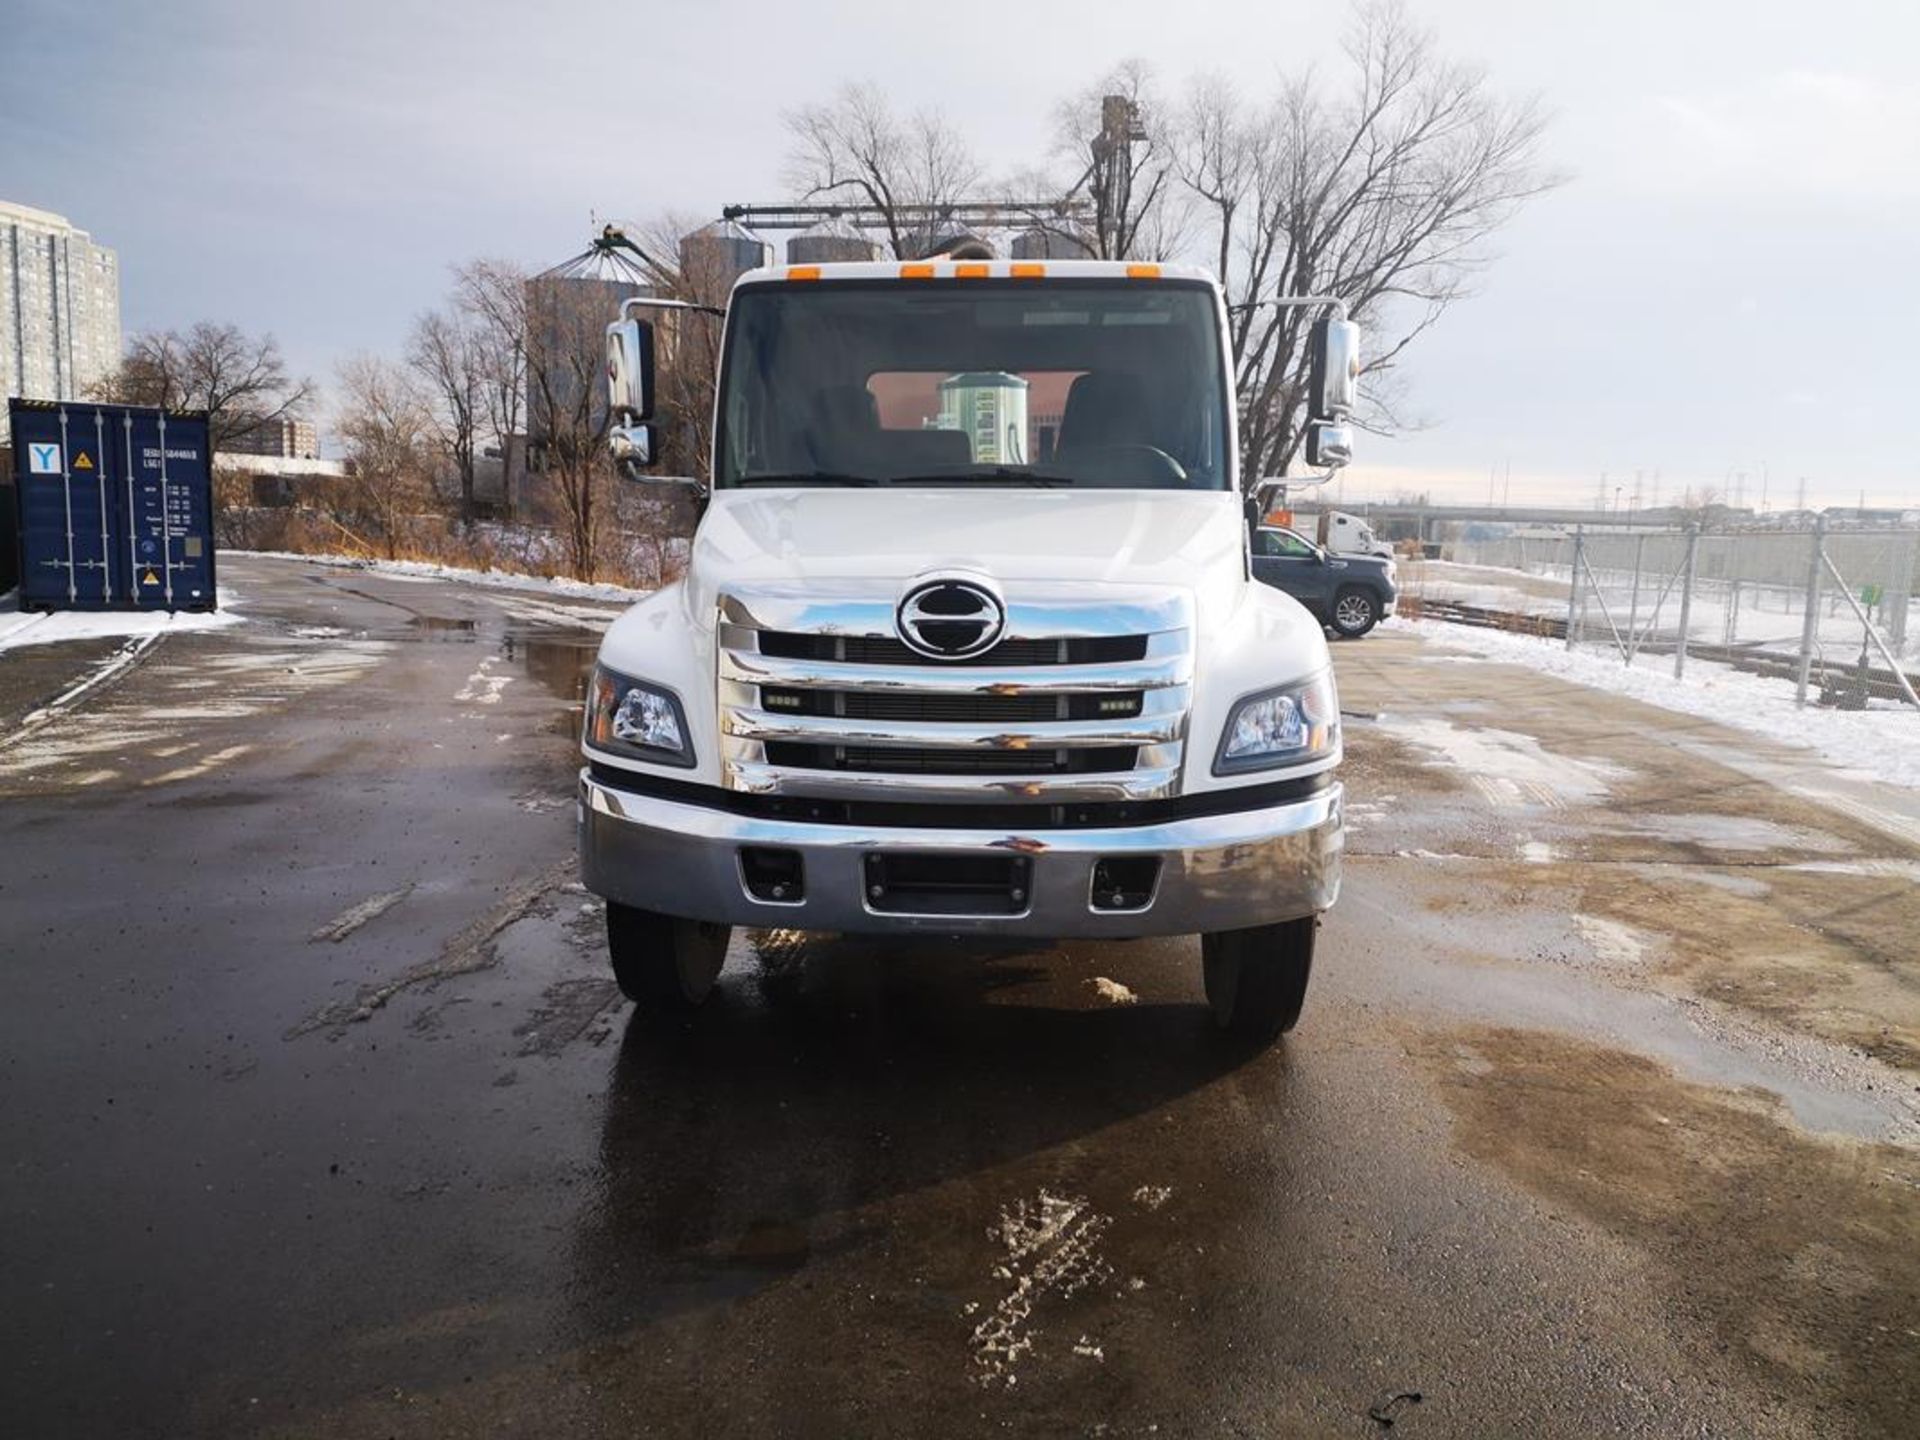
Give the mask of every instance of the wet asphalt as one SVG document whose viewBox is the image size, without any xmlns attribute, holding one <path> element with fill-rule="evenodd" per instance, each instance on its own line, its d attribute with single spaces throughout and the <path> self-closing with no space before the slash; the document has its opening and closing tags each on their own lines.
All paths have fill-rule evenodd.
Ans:
<svg viewBox="0 0 1920 1440">
<path fill-rule="evenodd" d="M 1264 1054 L 1224 1046 L 1205 1023 L 1196 942 L 904 948 L 825 937 L 737 934 L 716 1004 L 688 1031 L 638 1022 L 604 971 L 597 904 L 572 883 L 574 737 L 585 666 L 612 606 L 279 561 L 223 560 L 247 623 L 164 641 L 110 684 L 0 749 L 0 1431 L 10 1436 L 767 1435 L 1713 1435 L 1894 1433 L 1736 1364 L 1666 1261 L 1466 1153 L 1422 1053 L 1421 1023 L 1446 1007 L 1569 1025 L 1587 1003 L 1577 986 L 1542 995 L 1436 954 L 1433 912 L 1396 866 L 1360 855 L 1327 927 L 1302 1029 Z M 20 715 L 60 688 L 59 661 L 20 651 L 0 659 L 0 713 Z"/>
</svg>

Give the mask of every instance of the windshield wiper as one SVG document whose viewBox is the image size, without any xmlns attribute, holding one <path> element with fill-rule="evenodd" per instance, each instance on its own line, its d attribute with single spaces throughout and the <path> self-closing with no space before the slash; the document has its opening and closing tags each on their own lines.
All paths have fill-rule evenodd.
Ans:
<svg viewBox="0 0 1920 1440">
<path fill-rule="evenodd" d="M 734 483 L 739 486 L 806 486 L 871 487 L 887 483 L 875 477 L 842 472 L 814 471 L 808 472 L 754 474 L 738 478 Z"/>
<path fill-rule="evenodd" d="M 970 485 L 989 484 L 1022 485 L 1040 488 L 1054 488 L 1068 486 L 1073 483 L 1070 477 L 1047 475 L 1026 468 L 1001 465 L 992 468 L 892 477 L 890 483 L 894 485 L 925 485 L 948 484 Z"/>
</svg>

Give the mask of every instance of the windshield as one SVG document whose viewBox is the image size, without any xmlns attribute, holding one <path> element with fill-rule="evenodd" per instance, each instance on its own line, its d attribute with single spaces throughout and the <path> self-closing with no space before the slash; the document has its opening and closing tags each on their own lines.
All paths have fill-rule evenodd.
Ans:
<svg viewBox="0 0 1920 1440">
<path fill-rule="evenodd" d="M 939 283 L 813 284 L 742 289 L 731 304 L 715 470 L 719 487 L 759 484 L 1015 484 L 1219 490 L 1232 485 L 1217 311 L 1210 288 L 1198 283 L 1010 280 Z"/>
</svg>

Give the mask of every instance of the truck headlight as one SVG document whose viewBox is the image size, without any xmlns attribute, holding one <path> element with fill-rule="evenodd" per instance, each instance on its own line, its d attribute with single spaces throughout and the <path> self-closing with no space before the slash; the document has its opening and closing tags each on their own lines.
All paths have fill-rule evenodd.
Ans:
<svg viewBox="0 0 1920 1440">
<path fill-rule="evenodd" d="M 671 690 L 595 666 L 588 698 L 585 728 L 586 744 L 593 748 L 663 764 L 690 768 L 695 762 L 688 738 L 688 727 L 680 700 Z"/>
<path fill-rule="evenodd" d="M 1214 766 L 1215 775 L 1274 768 L 1306 761 L 1333 752 L 1338 740 L 1339 702 L 1330 670 L 1303 681 L 1247 697 L 1239 702 L 1226 728 Z"/>
</svg>

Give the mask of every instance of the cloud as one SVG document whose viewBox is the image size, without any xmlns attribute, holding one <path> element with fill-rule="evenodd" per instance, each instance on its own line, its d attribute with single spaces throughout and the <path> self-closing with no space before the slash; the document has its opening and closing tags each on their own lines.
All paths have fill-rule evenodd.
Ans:
<svg viewBox="0 0 1920 1440">
<path fill-rule="evenodd" d="M 1920 146 L 1920 91 L 1861 75 L 1824 71 L 1787 71 L 1711 92 L 1652 97 L 1643 103 L 1626 133 L 1636 153 L 1634 171 L 1643 183 L 1662 190 L 1680 189 L 1711 196 L 1767 196 L 1797 204 L 1815 200 L 1885 202 L 1920 197 L 1920 169 L 1912 161 Z"/>
</svg>

